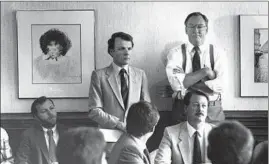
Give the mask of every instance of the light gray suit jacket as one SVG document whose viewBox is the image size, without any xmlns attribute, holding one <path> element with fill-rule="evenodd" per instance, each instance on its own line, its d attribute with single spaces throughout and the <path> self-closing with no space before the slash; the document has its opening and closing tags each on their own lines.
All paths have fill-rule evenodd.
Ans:
<svg viewBox="0 0 269 164">
<path fill-rule="evenodd" d="M 187 127 L 187 123 L 186 121 L 176 125 L 168 127 L 165 128 L 164 135 L 159 146 L 156 157 L 155 158 L 155 164 L 191 164 L 191 162 L 192 156 L 191 158 L 189 154 L 188 133 Z M 215 125 L 211 124 L 206 123 L 205 126 L 204 133 L 204 137 L 205 147 L 203 151 L 205 152 L 205 157 L 201 157 L 205 159 L 206 160 L 202 162 L 206 162 L 211 163 L 209 159 L 207 157 L 207 150 L 208 142 L 207 137 L 210 131 L 214 126 Z"/>
<path fill-rule="evenodd" d="M 132 136 L 126 133 L 124 134 L 123 134 L 114 146 L 111 152 L 110 156 L 108 160 L 108 164 L 151 164 L 150 159 L 147 158 L 143 151 L 144 151 L 143 148 L 139 147 L 138 143 L 136 142 Z"/>
<path fill-rule="evenodd" d="M 132 104 L 137 102 L 143 100 L 150 102 L 150 98 L 148 88 L 148 84 L 146 75 L 144 71 L 140 69 L 133 67 L 129 66 L 129 92 L 128 99 L 127 108 L 125 109 L 119 86 L 118 87 L 116 79 L 113 73 L 113 68 L 112 63 L 111 65 L 102 69 L 96 70 L 92 72 L 91 81 L 89 92 L 89 118 L 95 121 L 103 128 L 113 128 L 117 125 L 118 121 L 124 122 L 129 108 Z"/>
</svg>

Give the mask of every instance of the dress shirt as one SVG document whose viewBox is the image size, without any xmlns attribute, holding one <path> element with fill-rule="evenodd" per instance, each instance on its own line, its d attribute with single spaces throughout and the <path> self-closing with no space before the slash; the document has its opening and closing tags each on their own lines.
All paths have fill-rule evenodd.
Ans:
<svg viewBox="0 0 269 164">
<path fill-rule="evenodd" d="M 203 124 L 200 129 L 197 130 L 193 128 L 187 121 L 188 138 L 189 150 L 190 150 L 189 153 L 189 157 L 191 162 L 192 160 L 193 154 L 194 140 L 195 136 L 194 135 L 195 132 L 198 131 L 198 137 L 200 144 L 201 149 L 201 153 L 202 161 L 205 161 L 205 150 L 206 152 L 205 144 L 204 140 L 205 140 L 204 128 Z"/>
<path fill-rule="evenodd" d="M 194 46 L 189 42 L 185 44 L 186 46 L 186 66 L 185 73 L 182 67 L 183 63 L 183 57 L 181 47 L 181 45 L 178 46 L 172 49 L 168 52 L 167 59 L 166 72 L 168 79 L 169 82 L 174 92 L 173 97 L 175 97 L 176 93 L 181 90 L 181 94 L 180 96 L 182 100 L 184 96 L 185 96 L 187 88 L 184 87 L 183 83 L 184 77 L 185 79 L 186 74 L 190 73 L 193 71 L 192 66 L 192 59 L 194 55 L 195 51 L 193 50 Z M 217 93 L 219 93 L 223 92 L 223 83 L 225 80 L 224 74 L 225 72 L 226 58 L 222 52 L 214 46 L 214 70 L 216 74 L 216 78 L 215 79 L 206 81 L 205 83 L 210 89 L 214 91 L 215 94 L 213 96 L 209 96 L 209 99 L 212 101 L 217 99 L 218 95 Z M 201 68 L 207 67 L 211 68 L 210 56 L 209 51 L 209 45 L 206 41 L 203 45 L 199 46 L 200 52 L 200 56 Z M 174 68 L 180 69 L 180 73 L 173 74 L 173 69 L 176 69 Z"/>
<path fill-rule="evenodd" d="M 56 129 L 56 125 L 52 128 L 53 134 L 53 138 L 56 145 L 57 145 L 59 138 L 59 134 L 57 130 Z M 47 133 L 48 129 L 43 127 L 41 128 L 43 129 L 46 142 L 46 144 L 49 151 L 49 137 Z"/>
<path fill-rule="evenodd" d="M 120 67 L 113 62 L 112 64 L 113 66 L 114 75 L 116 78 L 117 83 L 120 89 L 121 92 L 121 78 L 119 72 L 122 70 L 120 69 L 125 69 L 127 74 L 124 74 L 125 79 L 127 83 L 127 87 L 129 87 L 129 69 L 128 65 L 126 65 L 122 67 Z"/>
<path fill-rule="evenodd" d="M 12 152 L 11 148 L 9 144 L 9 137 L 5 129 L 1 128 L 1 146 L 0 144 L 1 152 L 1 164 L 13 164 L 14 162 L 14 160 L 12 156 Z"/>
</svg>

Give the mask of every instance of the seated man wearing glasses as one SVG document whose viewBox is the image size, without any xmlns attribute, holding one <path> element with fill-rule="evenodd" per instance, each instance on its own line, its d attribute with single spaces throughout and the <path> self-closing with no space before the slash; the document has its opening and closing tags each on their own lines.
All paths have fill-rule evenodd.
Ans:
<svg viewBox="0 0 269 164">
<path fill-rule="evenodd" d="M 219 51 L 216 47 L 211 44 L 210 45 L 206 39 L 208 31 L 208 20 L 206 16 L 199 12 L 194 12 L 189 14 L 185 20 L 185 31 L 188 36 L 188 42 L 184 44 L 178 46 L 172 49 L 168 52 L 167 59 L 166 72 L 170 85 L 174 92 L 172 96 L 174 101 L 173 104 L 172 116 L 175 118 L 172 118 L 174 124 L 186 120 L 186 115 L 184 115 L 184 105 L 183 100 L 185 95 L 188 88 L 191 88 L 205 92 L 210 94 L 209 99 L 208 116 L 207 121 L 212 123 L 224 120 L 225 118 L 222 107 L 221 102 L 221 95 L 223 92 L 225 84 L 224 86 L 223 82 L 225 81 L 224 77 L 225 71 L 225 58 L 224 54 Z"/>
</svg>

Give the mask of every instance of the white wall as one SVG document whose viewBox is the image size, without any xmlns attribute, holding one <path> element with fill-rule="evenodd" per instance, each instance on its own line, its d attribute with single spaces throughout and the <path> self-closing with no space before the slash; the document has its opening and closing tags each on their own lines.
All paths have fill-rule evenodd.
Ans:
<svg viewBox="0 0 269 164">
<path fill-rule="evenodd" d="M 196 11 L 200 11 L 208 16 L 210 22 L 208 38 L 212 42 L 217 44 L 222 47 L 226 53 L 228 62 L 227 67 L 227 71 L 229 75 L 227 80 L 228 88 L 223 97 L 224 107 L 225 110 L 267 110 L 268 102 L 267 98 L 241 98 L 239 91 L 240 86 L 239 47 L 239 14 L 253 14 L 257 15 L 262 14 L 268 14 L 268 2 L 2 2 L 1 5 L 1 113 L 8 113 L 29 112 L 33 99 L 18 99 L 18 94 L 17 47 L 17 41 L 15 12 L 18 10 L 60 10 L 95 9 L 96 19 L 96 36 L 95 40 L 96 58 L 96 68 L 101 68 L 106 66 L 111 63 L 111 58 L 107 53 L 107 41 L 113 32 L 123 31 L 131 34 L 134 38 L 135 45 L 131 64 L 145 70 L 148 76 L 151 95 L 153 102 L 157 105 L 160 110 L 169 110 L 171 107 L 171 100 L 161 98 L 157 95 L 156 90 L 157 86 L 167 83 L 162 58 L 165 48 L 171 46 L 174 42 L 187 40 L 183 24 L 186 16 L 191 12 Z M 86 99 L 53 99 L 59 111 L 87 111 L 88 100 Z"/>
</svg>

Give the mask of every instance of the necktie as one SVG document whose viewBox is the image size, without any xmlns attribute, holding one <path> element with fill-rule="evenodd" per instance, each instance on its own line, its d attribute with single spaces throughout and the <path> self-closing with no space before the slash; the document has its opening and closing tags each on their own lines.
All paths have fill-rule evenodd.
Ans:
<svg viewBox="0 0 269 164">
<path fill-rule="evenodd" d="M 149 152 L 147 148 L 145 150 L 144 148 L 144 152 L 143 150 L 144 154 L 149 162 L 149 164 L 151 163 L 150 160 Z M 145 160 L 144 163 L 147 163 Z"/>
<path fill-rule="evenodd" d="M 49 157 L 52 163 L 53 162 L 57 162 L 56 153 L 56 146 L 55 142 L 53 138 L 53 132 L 50 128 L 47 132 L 47 133 L 49 137 Z"/>
<path fill-rule="evenodd" d="M 200 58 L 199 51 L 199 47 L 195 47 L 193 48 L 195 52 L 195 53 L 193 57 L 192 63 L 193 71 L 194 72 L 201 69 Z"/>
<path fill-rule="evenodd" d="M 123 100 L 125 108 L 127 107 L 128 95 L 128 90 L 127 83 L 126 79 L 124 75 L 125 75 L 126 71 L 125 69 L 121 69 L 119 75 L 120 73 L 121 85 L 121 93 Z"/>
<path fill-rule="evenodd" d="M 197 130 L 194 134 L 194 140 L 193 155 L 193 164 L 198 164 L 202 163 L 201 151 L 200 144 L 198 137 L 198 133 Z"/>
</svg>

